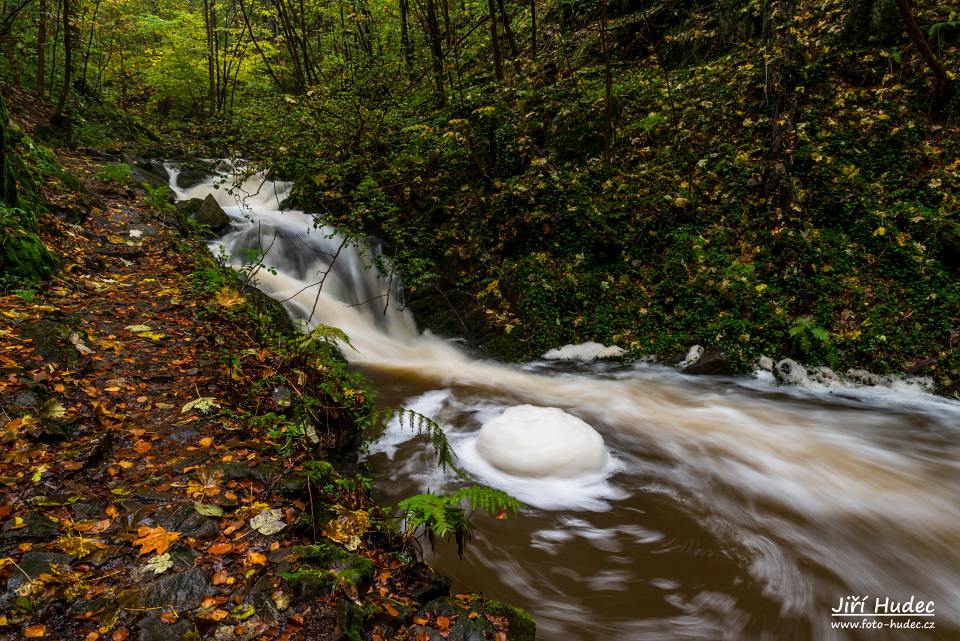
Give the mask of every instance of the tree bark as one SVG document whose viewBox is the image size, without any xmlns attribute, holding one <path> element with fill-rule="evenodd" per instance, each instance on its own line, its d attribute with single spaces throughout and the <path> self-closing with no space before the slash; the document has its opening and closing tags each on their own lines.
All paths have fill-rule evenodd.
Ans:
<svg viewBox="0 0 960 641">
<path fill-rule="evenodd" d="M 46 26 L 47 0 L 40 0 L 38 10 L 38 20 L 37 43 L 36 49 L 37 53 L 37 58 L 35 84 L 35 89 L 41 97 L 45 89 L 46 62 L 45 58 L 46 48 Z"/>
<path fill-rule="evenodd" d="M 75 30 L 71 0 L 62 0 L 62 9 L 64 52 L 64 64 L 63 81 L 57 104 L 51 118 L 52 123 L 62 123 L 73 76 L 73 53 L 75 41 Z"/>
<path fill-rule="evenodd" d="M 413 70 L 412 53 L 412 49 L 409 32 L 409 0 L 400 0 L 401 24 L 401 50 L 406 70 L 408 76 L 412 76 Z"/>
<path fill-rule="evenodd" d="M 796 143 L 796 97 L 795 57 L 794 53 L 795 39 L 791 32 L 795 13 L 795 0 L 770 0 L 765 18 L 765 31 L 768 78 L 766 90 L 770 108 L 767 160 L 765 170 L 764 192 L 778 219 L 788 217 L 793 208 L 795 195 L 793 183 L 793 162 Z"/>
<path fill-rule="evenodd" d="M 927 40 L 918 26 L 911 10 L 909 0 L 897 0 L 897 5 L 905 25 L 909 37 L 918 50 L 921 56 L 934 75 L 935 79 L 934 94 L 937 101 L 942 103 L 949 95 L 952 85 L 952 81 L 944 65 L 933 52 Z"/>
<path fill-rule="evenodd" d="M 443 75 L 443 55 L 441 37 L 439 31 L 439 25 L 435 2 L 435 0 L 426 0 L 428 38 L 430 43 L 433 71 L 436 87 L 438 100 L 441 106 L 446 106 L 446 98 Z"/>
<path fill-rule="evenodd" d="M 536 0 L 530 0 L 531 28 L 531 59 L 535 61 L 537 58 L 537 23 Z"/>
<path fill-rule="evenodd" d="M 494 56 L 496 79 L 503 80 L 503 72 L 502 57 L 499 44 L 499 40 L 497 28 L 497 17 L 496 0 L 488 0 L 488 10 L 490 18 L 490 24 L 491 42 Z"/>
</svg>

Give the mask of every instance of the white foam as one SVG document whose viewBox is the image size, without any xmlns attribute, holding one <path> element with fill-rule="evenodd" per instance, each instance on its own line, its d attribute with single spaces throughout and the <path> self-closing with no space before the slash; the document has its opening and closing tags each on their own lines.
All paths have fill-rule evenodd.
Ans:
<svg viewBox="0 0 960 641">
<path fill-rule="evenodd" d="M 589 341 L 581 344 L 569 344 L 562 347 L 550 350 L 543 354 L 542 358 L 549 360 L 574 360 L 588 362 L 599 359 L 614 358 L 624 355 L 624 350 L 617 346 L 606 346 L 600 343 Z"/>
<path fill-rule="evenodd" d="M 558 408 L 520 405 L 508 409 L 483 425 L 476 441 L 477 450 L 491 465 L 508 474 L 541 478 L 552 477 L 568 478 L 597 473 L 606 467 L 608 455 L 601 435 L 586 422 Z"/>
</svg>

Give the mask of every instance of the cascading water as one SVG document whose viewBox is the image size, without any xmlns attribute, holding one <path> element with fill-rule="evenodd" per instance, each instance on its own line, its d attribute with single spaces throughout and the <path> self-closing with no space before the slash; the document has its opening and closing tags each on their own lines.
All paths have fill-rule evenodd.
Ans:
<svg viewBox="0 0 960 641">
<path fill-rule="evenodd" d="M 360 251 L 303 212 L 280 210 L 291 185 L 251 175 L 234 187 L 220 176 L 188 189 L 177 188 L 175 168 L 170 183 L 181 199 L 213 195 L 235 222 L 219 243 L 239 268 L 246 253 L 266 250 L 265 263 L 276 270 L 256 273 L 257 286 L 284 304 L 295 319 L 341 327 L 357 348 L 345 356 L 374 379 L 384 401 L 417 409 L 443 424 L 464 468 L 484 482 L 508 491 L 531 507 L 519 518 L 481 528 L 462 563 L 440 548 L 437 563 L 465 590 L 483 590 L 526 607 L 537 618 L 540 639 L 960 639 L 960 404 L 915 391 L 834 386 L 821 391 L 777 387 L 757 379 L 692 378 L 655 365 L 562 364 L 543 362 L 512 366 L 474 359 L 448 341 L 417 330 L 412 316 L 398 306 L 398 289 L 369 265 L 373 250 Z M 370 449 L 370 464 L 392 483 L 380 484 L 389 499 L 460 482 L 437 471 L 428 448 L 394 423 Z M 934 630 L 840 629 L 830 611 L 846 595 L 935 601 Z"/>
</svg>

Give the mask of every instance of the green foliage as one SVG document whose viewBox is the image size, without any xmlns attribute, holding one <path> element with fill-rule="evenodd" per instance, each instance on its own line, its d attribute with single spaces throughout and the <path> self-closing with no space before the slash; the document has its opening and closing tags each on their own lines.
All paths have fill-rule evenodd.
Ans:
<svg viewBox="0 0 960 641">
<path fill-rule="evenodd" d="M 122 184 L 129 182 L 132 175 L 132 170 L 129 164 L 120 162 L 122 163 L 112 163 L 103 165 L 97 172 L 97 176 L 100 180 Z"/>
<path fill-rule="evenodd" d="M 829 333 L 823 328 L 815 324 L 811 318 L 806 316 L 798 318 L 788 331 L 789 335 L 797 340 L 800 347 L 804 353 L 809 354 L 812 350 L 813 340 L 826 344 L 829 340 Z"/>
<path fill-rule="evenodd" d="M 452 538 L 456 541 L 458 553 L 461 557 L 465 546 L 471 537 L 474 527 L 467 517 L 463 504 L 468 504 L 472 510 L 478 510 L 495 515 L 501 515 L 520 508 L 521 504 L 504 492 L 483 486 L 469 486 L 449 495 L 444 495 L 428 493 L 416 495 L 403 500 L 398 505 L 404 519 L 405 532 L 410 536 L 422 528 L 432 546 L 437 538 L 448 540 Z"/>
<path fill-rule="evenodd" d="M 332 346 L 336 346 L 342 344 L 347 346 L 355 351 L 357 351 L 351 342 L 349 336 L 342 330 L 338 328 L 322 324 L 318 324 L 301 339 L 299 344 L 301 349 L 306 349 L 315 344 L 319 341 Z"/>
</svg>

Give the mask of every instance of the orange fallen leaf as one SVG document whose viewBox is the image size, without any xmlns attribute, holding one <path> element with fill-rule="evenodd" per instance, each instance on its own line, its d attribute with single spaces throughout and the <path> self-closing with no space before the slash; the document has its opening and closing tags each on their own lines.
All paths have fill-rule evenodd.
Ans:
<svg viewBox="0 0 960 641">
<path fill-rule="evenodd" d="M 159 615 L 159 619 L 164 623 L 169 624 L 174 624 L 179 620 L 179 616 L 174 612 L 164 612 Z"/>
<path fill-rule="evenodd" d="M 134 446 L 134 450 L 138 453 L 143 454 L 152 449 L 152 445 L 148 442 L 141 439 L 136 442 Z"/>
<path fill-rule="evenodd" d="M 207 552 L 211 554 L 217 555 L 221 555 L 226 554 L 232 552 L 234 548 L 232 544 L 226 543 L 219 543 L 213 545 L 208 548 Z"/>
<path fill-rule="evenodd" d="M 160 526 L 153 528 L 142 526 L 137 530 L 138 538 L 134 541 L 134 545 L 141 548 L 140 554 L 143 555 L 147 554 L 151 551 L 155 551 L 158 555 L 166 552 L 172 542 L 179 539 L 181 533 L 168 531 Z"/>
<path fill-rule="evenodd" d="M 114 631 L 112 635 L 112 641 L 124 641 L 128 638 L 130 634 L 129 629 L 125 627 L 121 627 Z"/>
<path fill-rule="evenodd" d="M 447 630 L 450 626 L 450 619 L 445 616 L 438 616 L 436 620 L 436 627 L 441 630 Z"/>
<path fill-rule="evenodd" d="M 41 638 L 45 636 L 46 632 L 46 628 L 44 624 L 39 624 L 26 627 L 24 631 L 24 636 L 27 638 Z"/>
<path fill-rule="evenodd" d="M 199 440 L 198 444 L 202 447 L 210 447 L 213 443 L 214 439 L 211 437 L 204 437 Z"/>
<path fill-rule="evenodd" d="M 215 621 L 220 621 L 226 618 L 230 614 L 226 610 L 220 609 L 216 609 L 207 617 Z"/>
<path fill-rule="evenodd" d="M 245 564 L 254 565 L 262 565 L 266 564 L 267 560 L 266 555 L 253 551 L 249 551 L 245 560 Z"/>
<path fill-rule="evenodd" d="M 219 570 L 213 575 L 212 584 L 216 586 L 217 585 L 228 585 L 234 583 L 234 578 L 227 572 L 223 570 Z"/>
<path fill-rule="evenodd" d="M 201 608 L 205 609 L 210 608 L 217 604 L 218 600 L 214 597 L 206 597 L 201 604 Z"/>
</svg>

